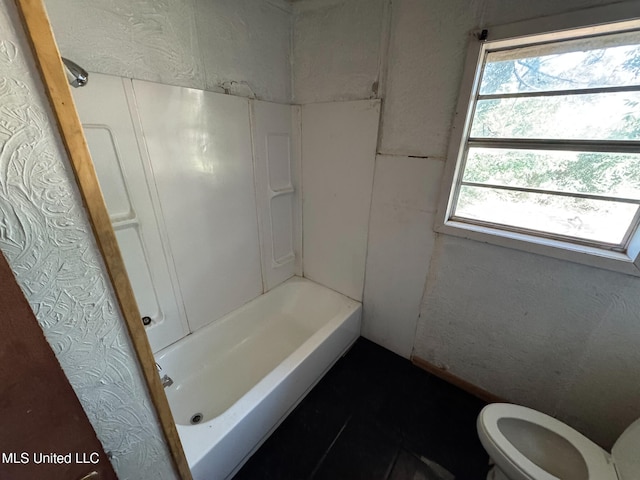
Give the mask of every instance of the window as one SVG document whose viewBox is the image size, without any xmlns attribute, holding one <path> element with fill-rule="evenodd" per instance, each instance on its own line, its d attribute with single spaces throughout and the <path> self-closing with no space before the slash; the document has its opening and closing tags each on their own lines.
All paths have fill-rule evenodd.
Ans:
<svg viewBox="0 0 640 480">
<path fill-rule="evenodd" d="M 479 35 L 483 40 L 474 39 L 464 83 L 450 150 L 449 188 L 441 206 L 441 231 L 640 275 L 638 263 L 640 212 L 640 21 L 627 21 L 597 26 L 506 38 L 495 38 L 490 30 Z"/>
</svg>

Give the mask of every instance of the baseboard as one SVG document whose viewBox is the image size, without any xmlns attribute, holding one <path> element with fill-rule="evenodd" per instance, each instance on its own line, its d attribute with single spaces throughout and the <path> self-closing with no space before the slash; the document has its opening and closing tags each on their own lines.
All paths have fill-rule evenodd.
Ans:
<svg viewBox="0 0 640 480">
<path fill-rule="evenodd" d="M 506 400 L 471 383 L 458 377 L 447 370 L 437 366 L 417 356 L 412 356 L 411 360 L 414 365 L 443 380 L 467 392 L 488 403 L 508 403 Z"/>
</svg>

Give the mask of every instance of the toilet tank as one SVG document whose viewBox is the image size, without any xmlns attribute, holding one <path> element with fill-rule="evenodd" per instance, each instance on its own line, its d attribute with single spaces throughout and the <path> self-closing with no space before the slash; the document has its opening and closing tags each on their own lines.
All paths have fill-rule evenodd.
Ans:
<svg viewBox="0 0 640 480">
<path fill-rule="evenodd" d="M 612 455 L 620 480 L 637 480 L 640 476 L 640 418 L 629 426 L 618 439 L 615 443 L 612 449 Z"/>
</svg>

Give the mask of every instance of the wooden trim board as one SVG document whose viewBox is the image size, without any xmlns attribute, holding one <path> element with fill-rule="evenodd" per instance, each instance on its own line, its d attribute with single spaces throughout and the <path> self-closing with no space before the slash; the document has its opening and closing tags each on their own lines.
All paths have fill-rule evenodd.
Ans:
<svg viewBox="0 0 640 480">
<path fill-rule="evenodd" d="M 175 468 L 182 480 L 191 480 L 191 474 L 168 402 L 155 367 L 155 361 L 143 326 L 138 308 L 103 198 L 81 124 L 75 107 L 62 62 L 42 0 L 15 0 L 36 61 L 55 120 L 74 173 L 95 237 L 113 287 L 154 406 L 171 454 Z"/>
<path fill-rule="evenodd" d="M 420 368 L 449 383 L 467 392 L 488 403 L 509 403 L 508 401 L 469 382 L 458 377 L 450 372 L 427 361 L 417 356 L 412 356 L 411 359 L 412 363 Z"/>
</svg>

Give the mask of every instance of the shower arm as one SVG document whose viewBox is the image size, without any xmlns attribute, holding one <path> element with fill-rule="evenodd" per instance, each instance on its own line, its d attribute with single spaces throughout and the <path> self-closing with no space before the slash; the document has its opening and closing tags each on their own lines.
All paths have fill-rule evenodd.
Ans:
<svg viewBox="0 0 640 480">
<path fill-rule="evenodd" d="M 70 85 L 77 88 L 86 85 L 89 75 L 87 71 L 74 62 L 66 58 L 62 57 L 62 60 L 65 67 L 65 72 Z"/>
</svg>

